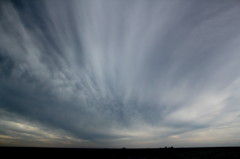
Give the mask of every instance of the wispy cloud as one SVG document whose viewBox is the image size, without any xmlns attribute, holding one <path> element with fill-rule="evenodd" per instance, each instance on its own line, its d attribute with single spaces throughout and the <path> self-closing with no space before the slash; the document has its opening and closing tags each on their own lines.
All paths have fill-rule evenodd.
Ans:
<svg viewBox="0 0 240 159">
<path fill-rule="evenodd" d="M 240 40 L 239 1 L 235 0 L 227 1 L 198 1 L 174 0 L 170 2 L 166 0 L 155 1 L 137 0 L 128 1 L 106 0 L 72 1 L 57 0 L 47 1 L 43 0 L 38 2 L 12 1 L 1 1 L 0 14 L 0 105 L 2 115 L 0 119 L 1 128 L 0 133 L 0 145 L 26 145 L 25 139 L 29 145 L 43 145 L 48 142 L 58 146 L 65 146 L 120 147 L 124 146 L 135 147 L 174 145 L 198 146 L 211 143 L 213 145 L 237 145 L 240 141 L 238 136 L 239 130 L 236 126 L 240 118 L 239 99 L 240 75 L 238 69 L 240 63 L 239 44 Z M 225 132 L 229 134 L 224 140 L 221 135 Z M 9 118 L 10 114 L 15 114 L 16 118 Z M 23 118 L 20 122 L 17 118 Z M 214 133 L 214 138 L 210 139 Z"/>
</svg>

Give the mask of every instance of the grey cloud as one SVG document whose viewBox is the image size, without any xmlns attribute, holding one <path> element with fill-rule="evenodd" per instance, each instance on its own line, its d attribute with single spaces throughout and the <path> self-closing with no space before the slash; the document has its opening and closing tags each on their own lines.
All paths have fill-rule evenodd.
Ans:
<svg viewBox="0 0 240 159">
<path fill-rule="evenodd" d="M 226 1 L 222 0 L 200 1 L 175 0 L 170 2 L 166 0 L 154 1 L 141 0 L 137 1 L 97 0 L 82 1 L 72 0 L 67 2 L 63 0 L 53 1 L 42 0 L 34 2 L 16 1 L 3 1 L 0 10 L 0 71 L 0 109 L 26 117 L 24 122 L 29 121 L 39 122 L 54 130 L 61 129 L 73 137 L 105 145 L 110 145 L 116 147 L 130 141 L 134 141 L 133 145 L 138 147 L 150 142 L 154 145 L 164 143 L 172 143 L 174 139 L 168 137 L 175 135 L 180 135 L 213 129 L 219 125 L 224 125 L 230 122 L 237 123 L 239 111 L 237 105 L 239 98 L 237 89 L 239 85 L 239 74 L 237 69 L 240 65 L 238 52 L 239 48 L 240 35 L 238 31 L 240 26 L 239 17 L 239 4 L 237 0 Z M 158 138 L 158 143 L 152 141 Z M 7 130 L 3 135 L 8 136 Z M 192 145 L 196 144 L 192 139 Z M 118 145 L 116 141 L 122 141 Z"/>
</svg>

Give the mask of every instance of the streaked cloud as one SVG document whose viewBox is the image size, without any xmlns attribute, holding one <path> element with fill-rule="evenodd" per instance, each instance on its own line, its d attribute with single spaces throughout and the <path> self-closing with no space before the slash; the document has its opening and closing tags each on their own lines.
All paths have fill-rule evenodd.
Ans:
<svg viewBox="0 0 240 159">
<path fill-rule="evenodd" d="M 112 0 L 76 0 L 28 1 L 0 1 L 0 114 L 0 145 L 84 147 L 158 147 L 167 145 L 186 146 L 214 146 L 239 145 L 239 130 L 237 126 L 239 122 L 240 109 L 239 105 L 240 75 L 238 70 L 240 63 L 239 44 L 240 40 L 239 1 L 233 0 L 227 1 L 223 0 L 201 1 L 174 0 L 170 2 L 166 0 L 153 1 L 141 0 L 124 1 Z M 223 140 L 222 135 L 225 133 L 229 134 Z"/>
</svg>

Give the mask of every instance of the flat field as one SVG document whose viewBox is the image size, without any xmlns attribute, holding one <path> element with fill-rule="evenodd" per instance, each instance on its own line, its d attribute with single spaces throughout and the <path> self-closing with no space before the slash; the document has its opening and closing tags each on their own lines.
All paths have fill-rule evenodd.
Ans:
<svg viewBox="0 0 240 159">
<path fill-rule="evenodd" d="M 49 157 L 84 158 L 98 158 L 96 159 L 102 158 L 107 159 L 105 158 L 122 159 L 171 159 L 173 158 L 186 159 L 240 159 L 240 147 L 229 147 L 195 148 L 163 148 L 153 149 L 149 148 L 145 149 L 105 149 L 93 149 L 71 148 L 36 148 L 30 147 L 32 148 L 26 147 L 0 147 L 1 156 L 5 154 L 7 158 L 12 156 L 23 157 L 29 157 L 34 158 L 38 157 L 43 158 Z"/>
</svg>

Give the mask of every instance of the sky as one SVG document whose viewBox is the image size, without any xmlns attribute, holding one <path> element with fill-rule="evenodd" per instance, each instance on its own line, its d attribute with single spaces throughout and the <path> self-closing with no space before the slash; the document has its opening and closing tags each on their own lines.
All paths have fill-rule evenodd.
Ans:
<svg viewBox="0 0 240 159">
<path fill-rule="evenodd" d="M 163 147 L 167 146 L 182 147 L 240 146 L 240 0 L 234 0 L 106 0 L 1 0 L 0 5 L 0 146 L 60 147 L 99 148 L 132 148 Z"/>
</svg>

